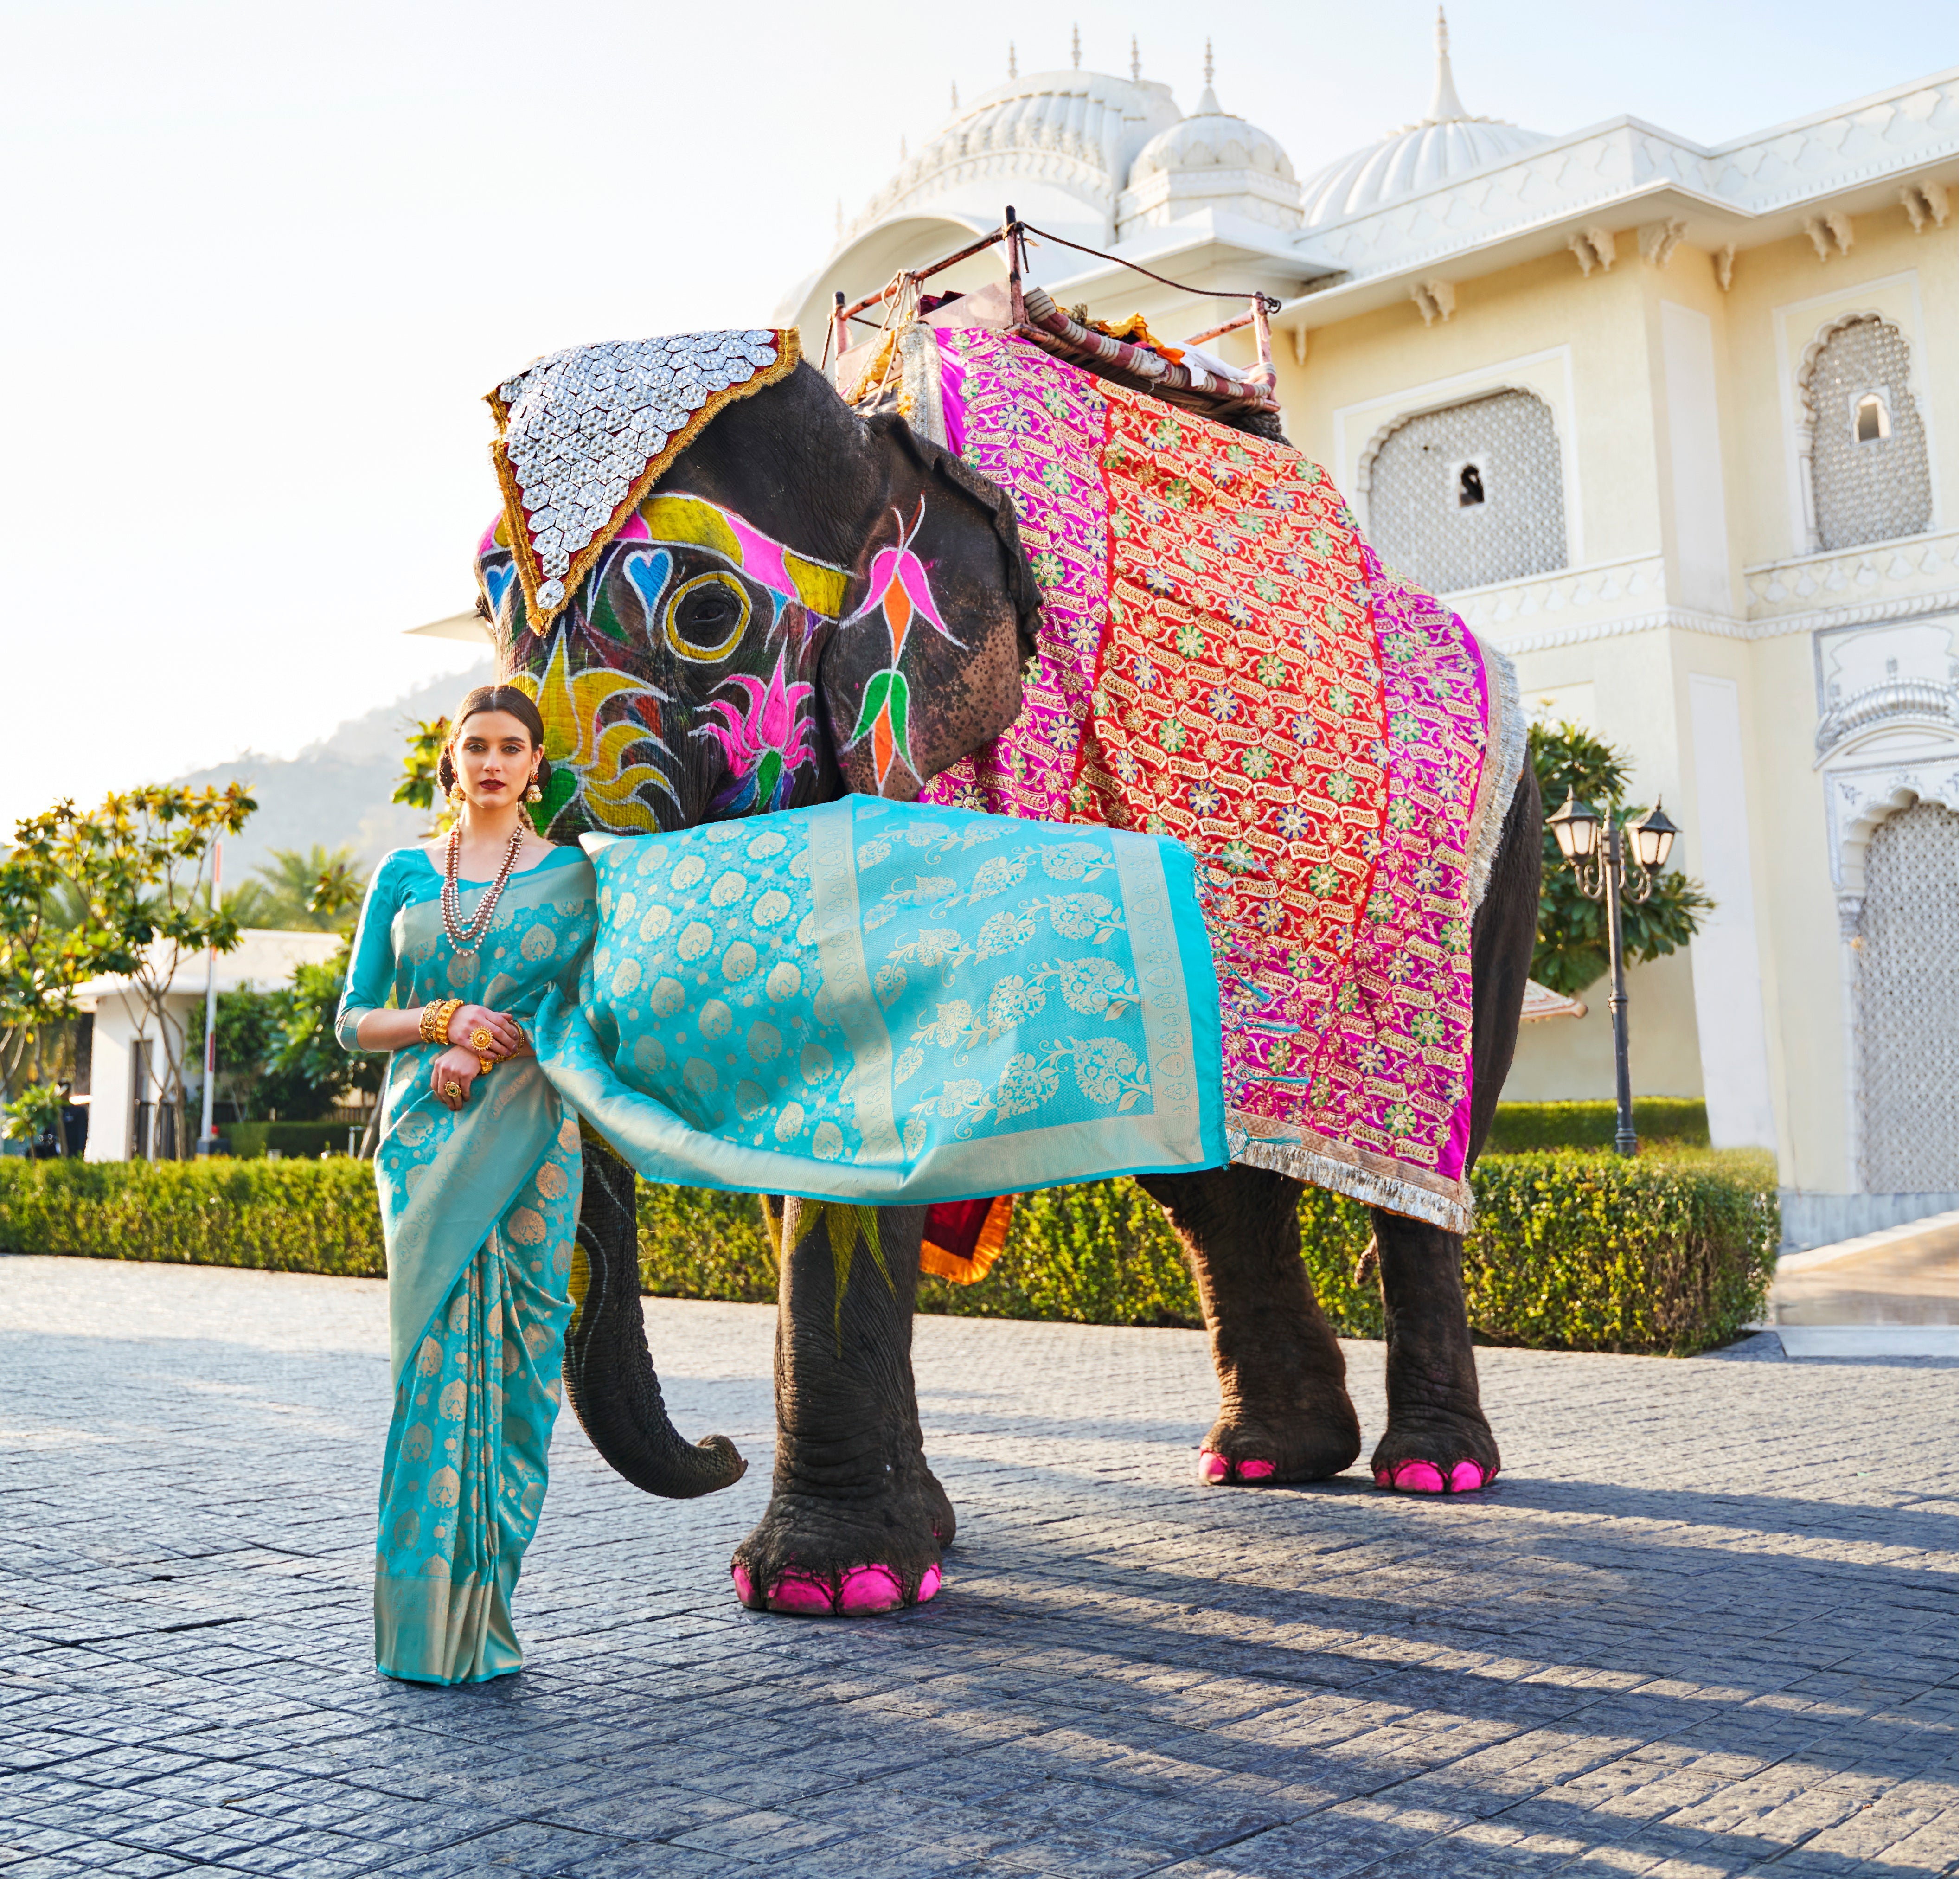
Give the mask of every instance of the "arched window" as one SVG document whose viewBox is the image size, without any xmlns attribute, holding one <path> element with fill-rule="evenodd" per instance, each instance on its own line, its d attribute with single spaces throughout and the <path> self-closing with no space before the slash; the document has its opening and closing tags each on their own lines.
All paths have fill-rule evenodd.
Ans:
<svg viewBox="0 0 1960 1879">
<path fill-rule="evenodd" d="M 1931 486 L 1923 426 L 1910 387 L 1911 351 L 1898 327 L 1868 314 L 1850 320 L 1832 330 L 1812 353 L 1801 383 L 1808 429 L 1815 520 L 1813 550 L 1832 551 L 1920 532 L 1931 525 Z"/>
<path fill-rule="evenodd" d="M 1956 1056 L 1956 1030 L 1960 1026 L 1960 920 L 1956 920 L 1956 897 L 1960 897 L 1960 817 L 1940 804 L 1922 801 L 1890 815 L 1873 833 L 1864 859 L 1864 901 L 1859 922 L 1859 998 L 1863 1179 L 1867 1192 L 1945 1193 L 1956 1185 L 1956 1131 L 1960 1131 L 1960 1056 Z"/>
<path fill-rule="evenodd" d="M 1384 559 L 1408 578 L 1440 594 L 1555 571 L 1567 565 L 1561 454 L 1549 409 L 1541 400 L 1524 391 L 1508 390 L 1405 420 L 1389 432 L 1363 464 L 1370 540 Z"/>
</svg>

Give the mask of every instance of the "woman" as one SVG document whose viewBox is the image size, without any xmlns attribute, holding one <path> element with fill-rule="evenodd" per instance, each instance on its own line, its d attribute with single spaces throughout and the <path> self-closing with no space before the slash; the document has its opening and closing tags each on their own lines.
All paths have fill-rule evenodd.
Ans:
<svg viewBox="0 0 1960 1879">
<path fill-rule="evenodd" d="M 544 1498 L 581 1182 L 580 1136 L 537 1063 L 526 1025 L 552 983 L 574 990 L 594 919 L 593 870 L 581 852 L 540 839 L 525 814 L 548 773 L 537 709 L 515 687 L 482 686 L 463 699 L 438 772 L 457 819 L 447 836 L 387 856 L 368 888 L 336 1030 L 348 1050 L 392 1052 L 383 1135 L 374 1159 L 388 1260 L 394 1406 L 383 1469 L 374 1600 L 377 1667 L 395 1677 L 440 1684 L 473 1682 L 517 1670 L 523 1657 L 510 1619 L 509 1599 Z"/>
</svg>

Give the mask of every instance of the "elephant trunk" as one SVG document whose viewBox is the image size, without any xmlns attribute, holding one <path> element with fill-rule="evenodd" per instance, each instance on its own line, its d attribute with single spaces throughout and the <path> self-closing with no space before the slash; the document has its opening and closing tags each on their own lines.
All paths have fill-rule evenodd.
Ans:
<svg viewBox="0 0 1960 1879">
<path fill-rule="evenodd" d="M 574 1313 L 564 1346 L 563 1376 L 571 1402 L 595 1449 L 617 1473 L 641 1490 L 667 1498 L 691 1498 L 730 1486 L 745 1473 L 747 1464 L 727 1436 L 715 1435 L 691 1445 L 676 1432 L 668 1416 L 647 1343 L 639 1288 L 634 1171 L 588 1133 L 586 1137 L 584 1184 L 573 1272 Z"/>
</svg>

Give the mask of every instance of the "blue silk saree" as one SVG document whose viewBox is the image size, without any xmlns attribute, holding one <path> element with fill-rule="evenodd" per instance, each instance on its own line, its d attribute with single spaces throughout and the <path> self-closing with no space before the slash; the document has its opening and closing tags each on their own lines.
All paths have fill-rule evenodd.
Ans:
<svg viewBox="0 0 1960 1879">
<path fill-rule="evenodd" d="M 417 1044 L 393 1053 L 375 1167 L 388 1262 L 393 1408 L 381 1483 L 374 1595 L 377 1667 L 393 1677 L 442 1684 L 480 1681 L 520 1669 L 523 1656 L 511 1619 L 511 1597 L 546 1495 L 549 1442 L 561 1397 L 560 1367 L 583 1170 L 578 1130 L 534 1056 L 512 1059 L 478 1079 L 463 1110 L 452 1113 L 429 1087 L 435 1046 Z M 438 903 L 441 876 L 421 849 L 397 850 L 378 869 L 364 906 L 336 1031 L 351 1052 L 360 1017 L 393 998 L 404 1009 L 452 997 L 511 1013 L 529 1031 L 549 991 L 574 986 L 593 932 L 594 878 L 580 852 L 565 848 L 509 881 L 477 952 L 460 953 L 445 933 Z M 466 925 L 488 884 L 463 884 L 461 912 Z"/>
<path fill-rule="evenodd" d="M 1188 852 L 1163 838 L 1090 826 L 1059 826 L 854 795 L 826 804 L 638 838 L 591 837 L 600 917 L 577 992 L 553 990 L 539 1011 L 538 1049 L 559 1092 L 648 1180 L 885 1205 L 957 1201 L 1120 1174 L 1198 1170 L 1226 1162 L 1217 986 Z"/>
</svg>

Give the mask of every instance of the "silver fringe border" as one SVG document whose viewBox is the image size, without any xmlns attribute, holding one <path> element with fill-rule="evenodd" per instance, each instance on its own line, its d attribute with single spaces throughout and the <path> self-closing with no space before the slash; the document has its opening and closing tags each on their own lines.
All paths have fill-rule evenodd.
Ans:
<svg viewBox="0 0 1960 1879">
<path fill-rule="evenodd" d="M 1267 1169 L 1389 1212 L 1418 1219 L 1458 1235 L 1468 1233 L 1474 1217 L 1467 1184 L 1459 1184 L 1463 1198 L 1457 1199 L 1323 1154 L 1300 1143 L 1251 1136 L 1228 1118 L 1228 1139 L 1232 1162 Z"/>
<path fill-rule="evenodd" d="M 897 342 L 901 364 L 899 408 L 915 432 L 943 447 L 947 447 L 937 339 L 934 329 L 916 320 L 902 331 Z"/>
<path fill-rule="evenodd" d="M 1519 784 L 1526 748 L 1527 731 L 1515 667 L 1507 654 L 1481 639 L 1465 626 L 1462 630 L 1476 648 L 1484 665 L 1491 712 L 1488 753 L 1470 821 L 1467 846 L 1468 912 L 1473 918 L 1484 897 L 1500 842 L 1507 813 Z"/>
</svg>

